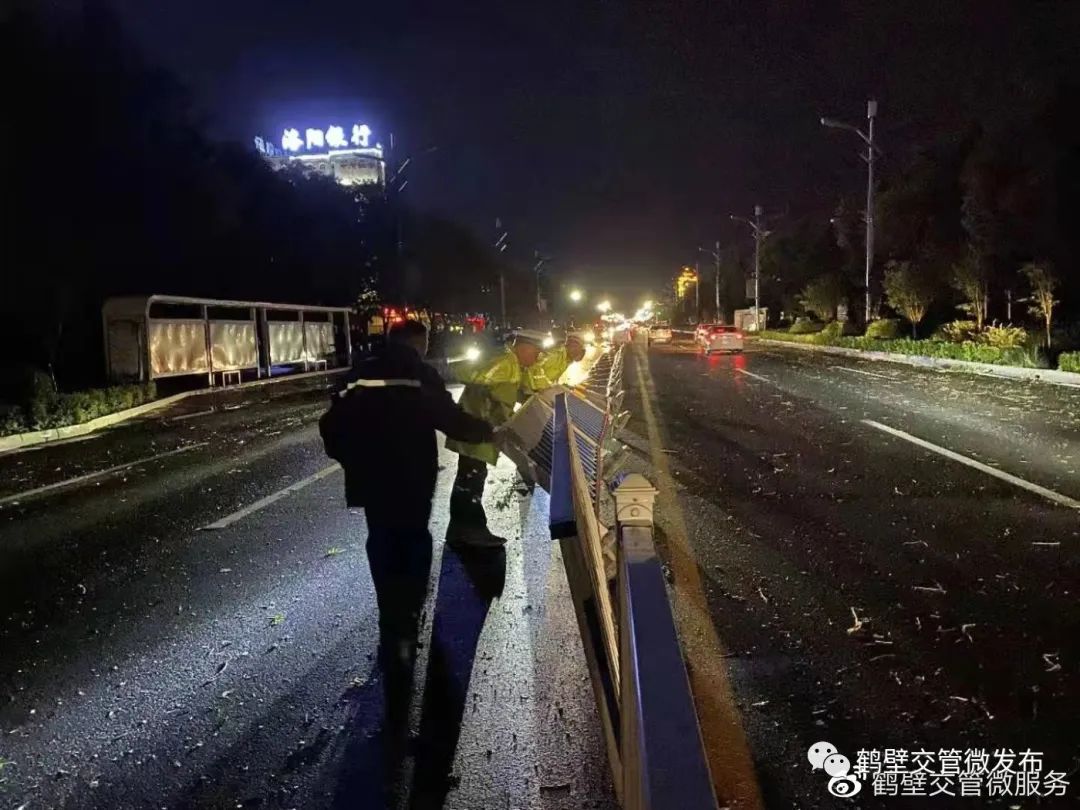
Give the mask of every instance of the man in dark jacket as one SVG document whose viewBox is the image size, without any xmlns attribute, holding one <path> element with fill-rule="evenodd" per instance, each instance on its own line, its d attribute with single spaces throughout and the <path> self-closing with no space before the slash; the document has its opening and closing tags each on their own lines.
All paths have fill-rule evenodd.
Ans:
<svg viewBox="0 0 1080 810">
<path fill-rule="evenodd" d="M 380 660 L 385 680 L 388 714 L 407 711 L 418 630 L 418 619 L 425 599 L 432 557 L 432 537 L 427 529 L 438 472 L 437 430 L 464 442 L 492 441 L 492 427 L 485 421 L 469 415 L 454 402 L 437 371 L 424 362 L 428 339 L 427 330 L 420 322 L 408 321 L 392 328 L 385 350 L 373 357 L 359 361 L 320 424 L 327 452 L 344 467 L 347 505 L 364 508 L 368 528 L 367 553 L 379 608 L 380 634 Z"/>
</svg>

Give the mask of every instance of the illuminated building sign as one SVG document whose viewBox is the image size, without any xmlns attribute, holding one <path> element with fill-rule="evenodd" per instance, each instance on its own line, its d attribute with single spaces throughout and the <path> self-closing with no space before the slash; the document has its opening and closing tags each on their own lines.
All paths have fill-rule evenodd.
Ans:
<svg viewBox="0 0 1080 810">
<path fill-rule="evenodd" d="M 340 125 L 330 125 L 324 129 L 316 128 L 285 128 L 280 139 L 280 148 L 270 138 L 254 137 L 255 148 L 261 153 L 269 157 L 302 157 L 332 155 L 339 153 L 373 152 L 381 157 L 382 147 L 380 143 L 371 143 L 372 130 L 365 124 L 353 124 L 350 129 Z"/>
<path fill-rule="evenodd" d="M 690 287 L 697 284 L 698 280 L 698 276 L 694 269 L 689 267 L 684 267 L 675 281 L 676 294 L 679 299 L 685 298 Z"/>
</svg>

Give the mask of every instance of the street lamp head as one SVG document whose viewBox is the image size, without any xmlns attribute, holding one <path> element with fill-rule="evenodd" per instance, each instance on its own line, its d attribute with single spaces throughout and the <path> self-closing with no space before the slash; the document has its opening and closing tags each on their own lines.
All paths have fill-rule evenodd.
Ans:
<svg viewBox="0 0 1080 810">
<path fill-rule="evenodd" d="M 570 290 L 569 296 L 570 300 L 575 303 L 579 303 L 583 298 L 583 294 L 581 290 L 577 289 Z"/>
<path fill-rule="evenodd" d="M 609 300 L 604 300 L 597 305 L 597 310 L 603 313 L 607 313 L 611 308 L 612 306 Z"/>
</svg>

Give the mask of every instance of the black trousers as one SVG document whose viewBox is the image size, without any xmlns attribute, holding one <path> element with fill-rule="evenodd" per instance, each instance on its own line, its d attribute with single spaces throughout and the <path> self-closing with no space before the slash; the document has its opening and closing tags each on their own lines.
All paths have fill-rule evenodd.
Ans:
<svg viewBox="0 0 1080 810">
<path fill-rule="evenodd" d="M 368 518 L 367 554 L 378 603 L 380 636 L 379 661 L 383 675 L 388 715 L 397 715 L 407 711 L 410 700 L 419 629 L 419 621 L 426 597 L 432 560 L 432 539 L 427 527 L 402 527 L 381 525 Z"/>
<path fill-rule="evenodd" d="M 482 502 L 488 470 L 485 462 L 463 455 L 459 455 L 457 472 L 452 491 L 450 502 L 450 515 L 452 520 L 480 526 L 487 526 L 487 521 Z"/>
</svg>

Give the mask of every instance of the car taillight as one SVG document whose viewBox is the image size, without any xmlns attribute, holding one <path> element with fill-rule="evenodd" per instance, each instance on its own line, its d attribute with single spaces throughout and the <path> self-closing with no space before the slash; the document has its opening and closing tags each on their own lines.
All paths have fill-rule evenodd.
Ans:
<svg viewBox="0 0 1080 810">
<path fill-rule="evenodd" d="M 741 340 L 742 338 L 743 340 L 743 333 L 739 332 L 736 332 L 735 335 L 736 338 Z"/>
</svg>

